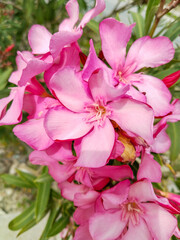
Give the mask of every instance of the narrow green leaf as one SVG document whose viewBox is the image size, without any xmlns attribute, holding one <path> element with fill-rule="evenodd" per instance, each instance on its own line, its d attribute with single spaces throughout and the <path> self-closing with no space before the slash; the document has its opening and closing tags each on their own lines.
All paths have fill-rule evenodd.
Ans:
<svg viewBox="0 0 180 240">
<path fill-rule="evenodd" d="M 170 155 L 170 159 L 171 161 L 175 161 L 180 153 L 180 147 L 179 149 L 180 143 L 180 122 L 177 122 L 173 123 L 168 123 L 169 126 L 167 130 L 169 137 L 170 135 L 171 140 Z"/>
<path fill-rule="evenodd" d="M 23 180 L 28 184 L 32 186 L 32 188 L 36 188 L 36 183 L 35 185 L 34 181 L 36 178 L 37 177 L 31 174 L 17 169 L 18 170 L 16 170 L 22 180 Z"/>
<path fill-rule="evenodd" d="M 91 21 L 87 23 L 87 25 L 93 32 L 98 33 L 99 33 L 99 23 L 94 20 L 91 20 Z"/>
<path fill-rule="evenodd" d="M 5 70 L 1 71 L 0 72 L 0 91 L 4 89 L 6 87 L 8 80 L 9 77 L 13 69 L 10 67 Z"/>
<path fill-rule="evenodd" d="M 172 41 L 178 37 L 179 36 L 180 28 L 180 18 L 177 18 L 179 19 L 172 24 L 171 25 L 168 29 L 164 34 L 164 36 L 167 36 Z"/>
<path fill-rule="evenodd" d="M 44 240 L 48 239 L 47 234 L 48 236 L 48 233 L 51 229 L 54 222 L 60 211 L 60 206 L 59 202 L 53 202 L 53 204 L 51 206 L 51 210 L 47 223 L 41 236 L 39 240 Z"/>
<path fill-rule="evenodd" d="M 136 22 L 136 26 L 134 28 L 134 32 L 136 36 L 136 38 L 140 38 L 144 36 L 144 19 L 141 15 L 141 14 L 135 12 L 131 12 L 132 18 L 133 16 L 133 21 Z"/>
<path fill-rule="evenodd" d="M 148 35 L 150 27 L 153 21 L 153 19 L 158 8 L 158 6 L 160 2 L 160 0 L 149 0 L 148 3 L 146 12 L 145 21 L 145 27 L 144 31 L 145 35 Z"/>
<path fill-rule="evenodd" d="M 8 226 L 10 230 L 11 230 L 15 231 L 20 229 L 24 227 L 25 225 L 30 223 L 34 217 L 35 215 L 35 205 L 33 202 L 32 205 L 23 212 L 18 216 L 11 221 Z"/>
<path fill-rule="evenodd" d="M 35 210 L 36 218 L 37 223 L 39 220 L 45 212 L 47 210 L 48 202 L 49 201 L 51 185 L 51 181 L 43 183 L 38 183 L 37 186 L 38 184 L 38 189 L 37 193 Z"/>
<path fill-rule="evenodd" d="M 49 237 L 53 236 L 61 232 L 68 224 L 70 220 L 69 216 L 66 216 L 62 215 L 60 219 L 55 222 L 52 226 L 51 230 L 48 234 L 48 238 Z"/>
<path fill-rule="evenodd" d="M 19 236 L 33 227 L 37 224 L 37 222 L 35 218 L 34 218 L 22 228 L 17 235 L 17 238 Z"/>
<path fill-rule="evenodd" d="M 42 183 L 49 182 L 53 180 L 51 176 L 47 173 L 45 173 L 43 174 L 34 180 L 35 183 Z"/>
<path fill-rule="evenodd" d="M 7 174 L 3 174 L 2 176 L 1 174 L 2 179 L 8 184 L 16 187 L 25 188 L 32 188 L 32 185 L 24 181 L 19 177 L 14 175 Z"/>
</svg>

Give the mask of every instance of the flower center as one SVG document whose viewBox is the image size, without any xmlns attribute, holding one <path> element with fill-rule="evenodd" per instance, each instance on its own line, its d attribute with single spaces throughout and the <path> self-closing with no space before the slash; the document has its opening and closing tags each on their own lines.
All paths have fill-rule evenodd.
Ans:
<svg viewBox="0 0 180 240">
<path fill-rule="evenodd" d="M 98 123 L 98 125 L 103 126 L 105 120 L 107 116 L 111 115 L 111 111 L 109 110 L 107 106 L 104 106 L 103 101 L 99 100 L 96 102 L 98 103 L 94 103 L 89 105 L 85 107 L 85 112 L 89 113 L 88 114 L 87 119 L 86 117 L 86 122 L 91 123 L 97 121 Z"/>
<path fill-rule="evenodd" d="M 120 71 L 119 70 L 117 74 L 118 76 L 119 82 L 121 82 L 127 84 L 128 82 L 123 76 L 122 72 Z"/>
<path fill-rule="evenodd" d="M 140 220 L 140 215 L 144 214 L 143 213 L 143 209 L 136 201 L 130 202 L 131 201 L 127 201 L 123 203 L 121 207 L 122 207 L 122 216 L 121 214 L 122 221 L 126 221 L 131 220 L 133 225 L 135 225 L 139 224 Z"/>
</svg>

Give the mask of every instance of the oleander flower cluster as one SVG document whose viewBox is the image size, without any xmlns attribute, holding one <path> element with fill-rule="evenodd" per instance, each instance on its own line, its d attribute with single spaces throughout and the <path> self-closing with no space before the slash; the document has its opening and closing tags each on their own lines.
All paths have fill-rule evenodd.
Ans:
<svg viewBox="0 0 180 240">
<path fill-rule="evenodd" d="M 77 41 L 83 36 L 83 29 L 89 21 L 103 11 L 105 7 L 104 0 L 96 0 L 96 6 L 86 13 L 78 25 L 79 9 L 77 0 L 71 0 L 65 5 L 69 17 L 60 24 L 58 32 L 52 34 L 42 25 L 33 25 L 29 31 L 28 38 L 32 51 L 18 52 L 16 60 L 17 68 L 10 77 L 9 82 L 14 84 L 9 96 L 0 100 L 0 125 L 18 124 L 13 129 L 14 134 L 34 150 L 29 157 L 31 163 L 41 165 L 48 166 L 49 173 L 58 184 L 63 197 L 74 202 L 76 209 L 73 217 L 78 227 L 74 235 L 74 240 L 147 240 L 169 240 L 173 235 L 180 237 L 175 215 L 180 213 L 177 201 L 177 195 L 168 195 L 164 198 L 162 191 L 154 190 L 152 182 L 159 183 L 162 177 L 161 168 L 158 162 L 154 160 L 152 153 L 164 153 L 170 148 L 170 140 L 166 132 L 168 122 L 175 122 L 180 120 L 180 101 L 176 99 L 172 101 L 172 96 L 164 81 L 152 76 L 144 74 L 141 69 L 146 68 L 153 68 L 167 63 L 173 59 L 174 53 L 173 43 L 167 38 L 163 36 L 152 38 L 145 36 L 135 41 L 126 54 L 126 47 L 135 24 L 128 26 L 112 18 L 103 19 L 99 26 L 102 49 L 97 56 L 92 39 L 90 41 L 90 47 L 88 56 L 84 55 Z M 132 170 L 134 162 L 138 160 L 139 166 L 136 177 Z M 25 122 L 21 123 L 23 112 L 27 113 L 27 118 Z"/>
</svg>

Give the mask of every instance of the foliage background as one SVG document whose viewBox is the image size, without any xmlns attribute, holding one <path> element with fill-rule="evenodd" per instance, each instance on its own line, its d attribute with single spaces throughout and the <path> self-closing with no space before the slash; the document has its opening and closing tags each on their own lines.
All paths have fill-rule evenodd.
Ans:
<svg viewBox="0 0 180 240">
<path fill-rule="evenodd" d="M 180 28 L 180 8 L 179 6 L 160 17 L 156 26 L 157 14 L 162 3 L 166 6 L 174 1 L 154 0 L 131 0 L 133 1 L 106 0 L 107 8 L 104 13 L 97 17 L 97 19 L 89 22 L 79 43 L 83 52 L 88 55 L 89 41 L 93 37 L 97 54 L 101 49 L 101 44 L 98 29 L 98 22 L 106 17 L 113 17 L 127 24 L 136 22 L 136 26 L 133 30 L 133 36 L 128 44 L 128 48 L 136 39 L 146 35 L 154 37 L 162 35 L 169 37 L 174 44 L 176 51 L 174 59 L 170 63 L 154 69 L 142 69 L 146 73 L 162 79 L 166 76 L 174 72 L 179 70 L 180 56 L 180 40 L 179 36 Z M 18 0 L 10 1 L 6 0 L 0 1 L 0 98 L 7 96 L 13 84 L 8 83 L 8 79 L 12 71 L 16 70 L 16 65 L 15 60 L 17 51 L 30 50 L 27 37 L 30 27 L 34 24 L 42 24 L 52 33 L 56 32 L 59 24 L 67 15 L 65 8 L 66 0 Z M 35 168 L 36 174 L 34 175 L 17 170 L 17 175 L 2 174 L 6 186 L 29 189 L 31 190 L 31 202 L 22 214 L 11 222 L 9 226 L 11 230 L 19 230 L 19 234 L 23 233 L 36 224 L 49 212 L 50 214 L 47 224 L 41 236 L 40 240 L 46 240 L 51 236 L 55 235 L 68 226 L 68 231 L 64 239 L 70 239 L 75 229 L 75 225 L 69 220 L 74 210 L 73 204 L 61 198 L 57 187 L 47 172 L 47 168 Z M 163 175 L 162 183 L 156 187 L 165 191 L 169 191 L 180 192 L 180 123 L 169 123 L 168 133 L 171 138 L 172 144 L 169 152 L 160 155 L 155 154 L 156 160 L 162 165 Z M 12 131 L 13 126 L 0 126 L 0 143 L 7 145 L 13 142 L 17 143 L 18 140 L 13 136 Z M 94 1 L 78 0 L 80 8 L 80 17 L 94 5 Z M 178 81 L 170 90 L 174 98 L 180 98 L 180 81 Z M 26 152 L 28 158 L 29 148 L 23 144 L 23 148 Z M 12 51 L 7 51 L 7 46 L 12 46 Z"/>
</svg>

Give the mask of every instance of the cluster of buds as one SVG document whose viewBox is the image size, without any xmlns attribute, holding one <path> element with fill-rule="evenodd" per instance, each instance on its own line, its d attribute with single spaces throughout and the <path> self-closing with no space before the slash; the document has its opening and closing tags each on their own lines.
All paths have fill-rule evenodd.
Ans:
<svg viewBox="0 0 180 240">
<path fill-rule="evenodd" d="M 163 153 L 170 148 L 170 140 L 166 132 L 168 122 L 175 122 L 180 120 L 180 102 L 177 98 L 171 103 L 172 96 L 164 82 L 159 79 L 139 71 L 145 67 L 153 68 L 167 63 L 173 59 L 174 53 L 173 45 L 169 39 L 163 36 L 152 39 L 148 36 L 142 37 L 134 42 L 126 55 L 126 46 L 131 36 L 132 30 L 135 24 L 128 26 L 112 18 L 108 18 L 102 21 L 99 27 L 102 46 L 102 50 L 98 57 L 91 39 L 88 57 L 83 54 L 77 41 L 81 38 L 85 25 L 106 8 L 103 0 L 96 0 L 96 6 L 86 13 L 79 24 L 75 27 L 79 17 L 79 8 L 77 0 L 71 0 L 65 5 L 69 18 L 65 19 L 59 26 L 59 31 L 52 34 L 42 25 L 33 25 L 29 32 L 28 39 L 32 52 L 25 51 L 19 52 L 16 59 L 18 69 L 11 74 L 9 81 L 16 85 L 11 91 L 9 96 L 0 100 L 0 125 L 19 124 L 12 129 L 16 136 L 34 149 L 29 158 L 32 164 L 48 166 L 49 173 L 58 184 L 63 197 L 73 202 L 77 208 L 73 216 L 75 221 L 79 225 L 74 236 L 74 240 L 129 240 L 133 239 L 162 240 L 169 240 L 172 235 L 180 236 L 176 218 L 173 214 L 179 214 L 179 209 L 165 196 L 153 191 L 152 182 L 161 182 L 162 175 L 160 165 L 154 159 L 152 153 Z M 138 157 L 140 163 L 135 177 L 131 167 Z M 21 124 L 23 110 L 28 113 L 27 120 Z M 37 80 L 36 76 L 45 73 L 41 81 Z M 153 122 L 155 118 L 159 119 L 158 123 Z M 7 105 L 12 102 L 11 106 L 6 110 Z"/>
</svg>

